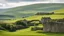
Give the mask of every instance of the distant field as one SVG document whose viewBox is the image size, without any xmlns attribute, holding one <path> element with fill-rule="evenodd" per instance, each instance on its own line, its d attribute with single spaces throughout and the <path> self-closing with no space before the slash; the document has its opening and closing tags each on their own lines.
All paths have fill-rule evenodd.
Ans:
<svg viewBox="0 0 64 36">
<path fill-rule="evenodd" d="M 7 9 L 7 11 L 3 12 L 1 12 L 2 16 L 3 14 L 8 15 L 12 15 L 17 18 L 26 17 L 33 16 L 35 13 L 40 12 L 56 12 L 54 11 L 59 12 L 63 12 L 64 6 L 64 4 L 54 3 L 50 3 L 48 4 L 36 4 L 24 6 L 17 7 L 13 8 Z M 60 10 L 61 9 L 63 10 Z M 3 9 L 3 11 L 4 11 L 4 10 Z"/>
<path fill-rule="evenodd" d="M 53 19 L 60 19 L 64 18 L 64 15 L 33 15 L 35 16 L 31 16 L 24 19 L 31 20 L 41 20 L 42 17 L 51 17 Z"/>
<path fill-rule="evenodd" d="M 53 11 L 56 13 L 64 13 L 64 8 L 61 9 L 55 10 Z"/>
<path fill-rule="evenodd" d="M 49 17 L 53 19 L 60 19 L 64 18 L 64 13 L 59 14 L 61 13 L 58 14 L 56 13 L 52 15 L 35 15 L 24 18 L 17 18 L 13 20 L 14 19 L 8 20 L 2 20 L 2 21 L 7 22 L 11 22 L 9 23 L 13 22 L 17 22 L 16 21 L 25 19 L 28 20 L 41 20 L 42 17 Z M 1 21 L 1 20 L 0 20 L 0 21 Z"/>
<path fill-rule="evenodd" d="M 64 9 L 60 9 L 58 10 L 54 10 L 54 13 L 56 14 L 48 15 L 34 15 L 38 12 L 20 12 L 20 13 L 24 14 L 19 16 L 14 19 L 8 20 L 0 20 L 1 23 L 2 21 L 8 23 L 13 23 L 19 20 L 24 20 L 22 19 L 31 20 L 41 20 L 42 17 L 51 17 L 53 19 L 60 19 L 64 18 Z M 29 15 L 24 17 L 23 15 Z M 23 16 L 23 18 L 20 18 L 20 16 Z M 7 18 L 2 16 L 3 18 L 1 19 L 5 18 Z M 1 17 L 0 16 L 0 18 L 1 18 Z"/>
</svg>

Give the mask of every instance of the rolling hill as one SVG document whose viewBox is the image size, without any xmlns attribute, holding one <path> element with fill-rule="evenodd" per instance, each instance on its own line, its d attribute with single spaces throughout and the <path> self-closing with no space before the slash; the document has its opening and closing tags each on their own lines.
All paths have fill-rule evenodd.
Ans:
<svg viewBox="0 0 64 36">
<path fill-rule="evenodd" d="M 9 9 L 0 9 L 0 14 L 8 10 Z"/>
<path fill-rule="evenodd" d="M 17 18 L 26 17 L 31 16 L 37 13 L 38 12 L 50 12 L 54 11 L 57 12 L 55 11 L 60 12 L 58 11 L 62 12 L 61 9 L 63 10 L 64 8 L 64 4 L 54 3 L 48 3 L 44 4 L 40 3 L 42 4 L 36 4 L 23 6 L 13 8 L 7 9 L 9 10 L 2 13 L 0 14 L 6 14 L 4 15 L 8 14 L 6 15 L 12 15 L 16 17 Z"/>
</svg>

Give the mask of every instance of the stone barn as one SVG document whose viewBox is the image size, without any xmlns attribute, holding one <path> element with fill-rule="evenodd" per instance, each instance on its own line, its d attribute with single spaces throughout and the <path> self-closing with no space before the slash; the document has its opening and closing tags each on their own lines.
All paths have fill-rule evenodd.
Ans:
<svg viewBox="0 0 64 36">
<path fill-rule="evenodd" d="M 64 32 L 64 19 L 52 19 L 49 17 L 43 17 L 41 20 L 42 25 L 43 23 L 43 32 Z"/>
</svg>

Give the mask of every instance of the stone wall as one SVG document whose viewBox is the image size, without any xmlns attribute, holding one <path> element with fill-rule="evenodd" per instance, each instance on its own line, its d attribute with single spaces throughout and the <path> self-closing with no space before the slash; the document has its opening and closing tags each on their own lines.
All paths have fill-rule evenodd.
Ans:
<svg viewBox="0 0 64 36">
<path fill-rule="evenodd" d="M 53 12 L 39 12 L 34 15 L 51 15 L 55 13 Z"/>
</svg>

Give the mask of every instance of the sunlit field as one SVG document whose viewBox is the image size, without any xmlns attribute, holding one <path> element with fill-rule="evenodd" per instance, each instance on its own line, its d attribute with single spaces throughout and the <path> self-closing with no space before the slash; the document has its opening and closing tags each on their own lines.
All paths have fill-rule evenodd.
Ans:
<svg viewBox="0 0 64 36">
<path fill-rule="evenodd" d="M 31 31 L 30 28 L 26 28 L 28 29 L 18 30 L 15 32 L 2 31 L 0 29 L 0 36 L 64 36 L 64 33 L 45 33 L 40 30 L 36 31 Z"/>
<path fill-rule="evenodd" d="M 33 36 L 64 36 L 64 33 L 44 33 L 44 32 L 42 32 L 43 30 L 31 31 L 31 27 L 33 27 L 32 25 L 30 28 L 22 29 L 22 30 L 17 30 L 16 32 L 2 31 L 2 30 L 0 30 L 0 36 L 32 36 L 33 35 Z M 34 15 L 34 16 L 30 16 L 31 17 L 23 18 L 23 19 L 27 19 L 27 20 L 41 20 L 42 17 L 51 17 L 52 19 L 61 19 L 64 18 L 64 15 Z M 11 21 L 15 22 L 15 21 L 20 20 L 20 19 L 17 19 L 17 20 L 12 20 L 10 21 L 10 20 L 8 22 L 12 23 Z M 21 19 L 22 20 L 22 19 Z M 7 22 L 7 21 L 6 22 Z M 41 25 L 42 26 L 42 25 Z"/>
<path fill-rule="evenodd" d="M 51 17 L 53 19 L 60 19 L 64 18 L 64 15 L 33 15 L 35 16 L 31 16 L 27 18 L 24 19 L 31 20 L 41 20 L 42 17 Z"/>
</svg>

